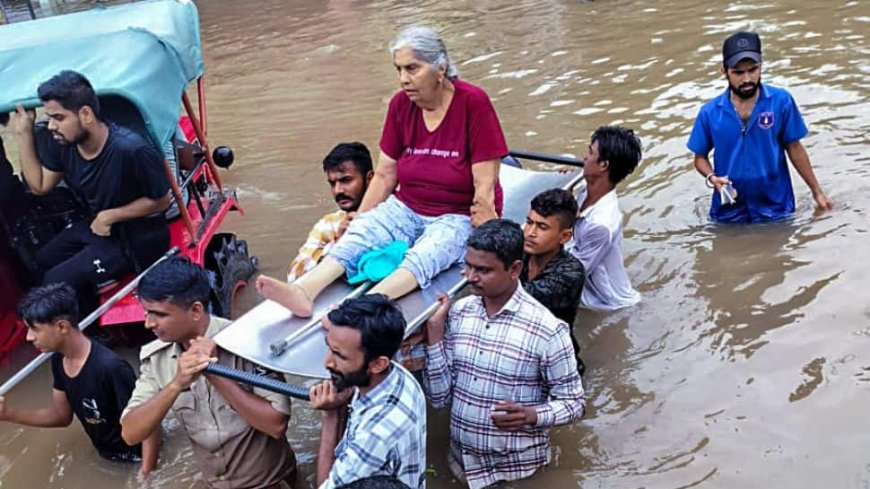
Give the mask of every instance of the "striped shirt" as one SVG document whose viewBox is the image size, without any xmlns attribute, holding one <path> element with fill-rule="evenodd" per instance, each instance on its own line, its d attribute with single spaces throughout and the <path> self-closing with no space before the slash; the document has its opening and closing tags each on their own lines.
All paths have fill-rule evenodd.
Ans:
<svg viewBox="0 0 870 489">
<path fill-rule="evenodd" d="M 486 487 L 497 482 L 526 478 L 549 461 L 549 427 L 574 422 L 584 413 L 585 397 L 566 323 L 559 320 L 519 286 L 514 294 L 499 312 L 488 318 L 482 298 L 473 296 L 462 299 L 451 307 L 444 341 L 427 348 L 427 364 L 425 382 L 432 404 L 436 407 L 451 406 L 451 452 L 462 465 L 471 489 Z M 514 432 L 505 432 L 498 429 L 491 420 L 491 407 L 505 399 L 526 406 L 536 406 L 537 425 Z"/>
<path fill-rule="evenodd" d="M 393 361 L 392 371 L 386 378 L 365 396 L 360 396 L 357 391 L 351 404 L 347 427 L 344 436 L 335 449 L 335 461 L 325 482 L 321 485 L 319 489 L 333 489 L 360 479 L 380 475 L 395 477 L 414 489 L 425 489 L 426 449 L 426 407 L 425 398 L 419 385 L 410 373 Z"/>
<path fill-rule="evenodd" d="M 311 229 L 306 240 L 299 249 L 297 255 L 287 268 L 287 281 L 291 283 L 316 266 L 338 239 L 338 233 L 340 225 L 346 214 L 343 210 L 338 210 L 334 212 L 324 215 Z"/>
</svg>

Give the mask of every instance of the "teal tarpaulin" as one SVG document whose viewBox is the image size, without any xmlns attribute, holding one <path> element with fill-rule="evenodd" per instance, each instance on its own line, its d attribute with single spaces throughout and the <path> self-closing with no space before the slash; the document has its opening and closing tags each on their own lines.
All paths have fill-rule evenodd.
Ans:
<svg viewBox="0 0 870 489">
<path fill-rule="evenodd" d="M 181 110 L 181 96 L 188 84 L 202 75 L 203 69 L 198 14 L 194 4 L 186 0 L 155 0 L 39 19 L 0 27 L 0 111 L 12 111 L 19 102 L 29 108 L 42 105 L 37 96 L 37 85 L 65 69 L 77 71 L 89 78 L 98 95 L 118 95 L 126 98 L 138 108 L 152 139 L 162 147 L 174 133 Z"/>
</svg>

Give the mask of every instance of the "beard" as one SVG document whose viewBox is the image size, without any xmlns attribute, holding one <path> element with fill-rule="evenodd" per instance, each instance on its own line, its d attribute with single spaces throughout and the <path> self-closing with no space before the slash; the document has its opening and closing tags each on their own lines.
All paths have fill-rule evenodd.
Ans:
<svg viewBox="0 0 870 489">
<path fill-rule="evenodd" d="M 737 86 L 731 85 L 729 81 L 729 87 L 732 93 L 744 100 L 749 99 L 755 96 L 758 90 L 761 83 L 761 79 L 759 78 L 758 82 L 752 83 L 754 82 L 745 83 L 741 85 Z"/>
<path fill-rule="evenodd" d="M 344 373 L 331 368 L 327 368 L 331 376 L 332 381 L 337 390 L 341 391 L 350 387 L 367 387 L 371 381 L 371 375 L 368 371 L 367 367 L 363 366 L 361 369 L 348 373 Z"/>
<path fill-rule="evenodd" d="M 346 194 L 339 194 L 334 197 L 335 201 L 343 211 L 350 212 L 354 212 L 358 209 L 362 199 L 355 199 Z M 350 204 L 343 205 L 341 201 L 346 200 L 350 201 Z"/>
<path fill-rule="evenodd" d="M 90 132 L 86 129 L 80 128 L 72 139 L 68 139 L 59 132 L 53 132 L 52 135 L 57 143 L 63 145 L 63 146 L 78 145 L 82 144 L 87 141 L 90 137 Z"/>
</svg>

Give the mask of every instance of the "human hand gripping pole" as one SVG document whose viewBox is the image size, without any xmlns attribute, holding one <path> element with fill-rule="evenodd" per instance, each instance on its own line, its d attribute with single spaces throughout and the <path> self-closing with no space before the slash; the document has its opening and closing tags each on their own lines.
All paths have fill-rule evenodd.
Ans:
<svg viewBox="0 0 870 489">
<path fill-rule="evenodd" d="M 301 400 L 310 401 L 309 390 L 302 387 L 296 386 L 257 374 L 236 369 L 215 363 L 211 363 L 205 368 L 204 372 L 274 392 Z M 301 327 L 289 334 L 284 338 L 270 344 L 270 352 L 276 356 L 284 354 L 293 342 L 319 329 L 323 314 L 313 317 Z M 361 296 L 374 284 L 367 280 L 351 292 L 344 300 Z"/>
<path fill-rule="evenodd" d="M 87 328 L 115 304 L 125 297 L 135 289 L 142 277 L 152 269 L 159 263 L 179 253 L 180 248 L 176 246 L 170 249 L 160 258 L 130 282 L 119 290 L 110 298 L 98 308 L 92 312 L 79 323 L 79 329 L 84 330 Z M 15 374 L 0 387 L 0 396 L 4 396 L 12 389 L 32 373 L 53 355 L 45 351 L 38 356 Z"/>
<path fill-rule="evenodd" d="M 204 370 L 204 372 L 226 378 L 231 380 L 267 390 L 298 399 L 302 400 L 309 401 L 309 390 L 302 387 L 296 386 L 267 377 L 250 372 L 239 370 L 216 363 L 210 363 Z"/>
</svg>

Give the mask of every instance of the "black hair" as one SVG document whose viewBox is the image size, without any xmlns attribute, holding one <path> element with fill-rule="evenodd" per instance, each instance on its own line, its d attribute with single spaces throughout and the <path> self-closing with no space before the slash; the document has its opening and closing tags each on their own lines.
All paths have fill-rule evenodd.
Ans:
<svg viewBox="0 0 870 489">
<path fill-rule="evenodd" d="M 633 130 L 616 126 L 601 126 L 592 135 L 592 143 L 598 141 L 599 162 L 608 161 L 609 181 L 615 186 L 635 170 L 642 158 L 642 146 L 639 138 Z"/>
<path fill-rule="evenodd" d="M 202 303 L 204 307 L 208 307 L 211 290 L 209 273 L 200 266 L 183 257 L 172 257 L 157 264 L 142 277 L 137 288 L 137 294 L 140 299 L 156 302 L 167 302 L 183 308 L 188 308 L 196 302 Z"/>
<path fill-rule="evenodd" d="M 400 480 L 394 477 L 385 475 L 378 475 L 356 480 L 350 483 L 338 487 L 337 489 L 410 489 L 410 487 Z"/>
<path fill-rule="evenodd" d="M 349 143 L 341 143 L 335 146 L 323 160 L 323 172 L 333 171 L 339 168 L 341 164 L 347 161 L 351 161 L 364 178 L 373 168 L 372 158 L 369 150 L 363 143 L 357 142 L 351 142 Z"/>
<path fill-rule="evenodd" d="M 506 270 L 518 260 L 522 260 L 524 241 L 524 235 L 520 225 L 508 219 L 493 219 L 482 224 L 475 228 L 467 241 L 467 247 L 480 251 L 493 253 L 504 265 Z"/>
<path fill-rule="evenodd" d="M 361 332 L 361 346 L 365 354 L 366 363 L 382 356 L 392 358 L 397 352 L 405 334 L 406 324 L 404 316 L 395 303 L 383 294 L 370 294 L 346 300 L 328 313 L 329 322 L 336 326 L 352 328 Z"/>
<path fill-rule="evenodd" d="M 64 70 L 48 80 L 40 84 L 37 91 L 40 99 L 43 103 L 50 101 L 56 101 L 65 109 L 77 113 L 83 106 L 89 106 L 93 111 L 96 117 L 100 119 L 100 107 L 99 100 L 91 84 L 86 77 L 76 71 Z"/>
<path fill-rule="evenodd" d="M 79 310 L 76 292 L 71 286 L 65 283 L 52 283 L 31 289 L 21 300 L 18 305 L 18 317 L 28 325 L 32 326 L 37 323 L 44 324 L 50 324 L 62 319 L 68 321 L 73 327 L 78 327 Z"/>
<path fill-rule="evenodd" d="M 10 116 L 8 112 L 0 112 L 0 126 L 6 126 L 10 120 Z"/>
<path fill-rule="evenodd" d="M 572 227 L 576 219 L 578 207 L 576 199 L 570 191 L 564 189 L 554 188 L 542 192 L 535 196 L 531 202 L 531 209 L 542 217 L 556 216 L 558 218 L 561 228 L 564 229 Z"/>
</svg>

